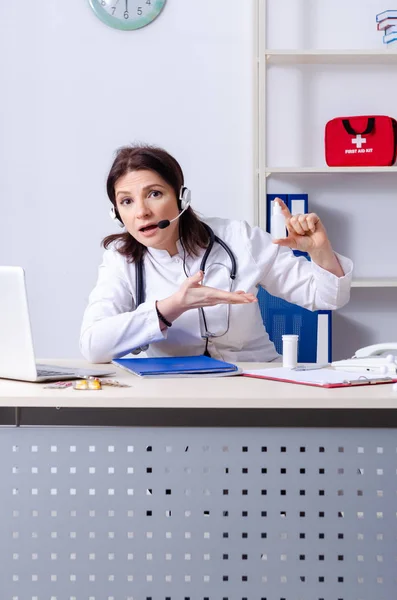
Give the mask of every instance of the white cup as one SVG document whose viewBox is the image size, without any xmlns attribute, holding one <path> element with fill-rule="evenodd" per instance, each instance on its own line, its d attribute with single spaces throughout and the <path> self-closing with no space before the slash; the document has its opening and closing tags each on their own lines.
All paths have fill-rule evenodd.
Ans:
<svg viewBox="0 0 397 600">
<path fill-rule="evenodd" d="M 298 335 L 282 335 L 282 339 L 283 347 L 282 351 L 283 363 L 283 367 L 288 368 L 294 368 L 297 366 L 298 348 Z"/>
</svg>

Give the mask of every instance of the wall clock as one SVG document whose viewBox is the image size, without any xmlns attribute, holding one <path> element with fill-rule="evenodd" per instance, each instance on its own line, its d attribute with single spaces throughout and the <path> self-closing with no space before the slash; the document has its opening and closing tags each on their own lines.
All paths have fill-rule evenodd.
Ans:
<svg viewBox="0 0 397 600">
<path fill-rule="evenodd" d="M 114 28 L 124 30 L 134 30 L 144 27 L 152 22 L 158 17 L 165 5 L 167 0 L 88 0 L 97 17 L 103 21 L 107 25 Z"/>
</svg>

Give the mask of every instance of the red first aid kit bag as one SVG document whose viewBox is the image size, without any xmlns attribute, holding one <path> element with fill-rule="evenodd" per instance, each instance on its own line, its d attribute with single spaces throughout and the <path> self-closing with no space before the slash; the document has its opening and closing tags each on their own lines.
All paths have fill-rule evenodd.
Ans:
<svg viewBox="0 0 397 600">
<path fill-rule="evenodd" d="M 376 116 L 358 116 L 334 118 L 327 123 L 325 129 L 325 157 L 327 165 L 331 167 L 339 166 L 344 167 L 388 166 L 393 165 L 396 159 L 397 137 L 397 121 L 391 117 L 375 115 Z"/>
</svg>

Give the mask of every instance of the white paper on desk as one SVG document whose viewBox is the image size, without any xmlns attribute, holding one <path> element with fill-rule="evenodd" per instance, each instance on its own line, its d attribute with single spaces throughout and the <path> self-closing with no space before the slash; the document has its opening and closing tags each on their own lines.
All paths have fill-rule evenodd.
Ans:
<svg viewBox="0 0 397 600">
<path fill-rule="evenodd" d="M 327 368 L 318 369 L 303 371 L 297 371 L 292 369 L 281 367 L 275 368 L 252 370 L 244 370 L 242 374 L 251 375 L 256 375 L 262 377 L 284 380 L 283 379 L 293 382 L 300 383 L 310 383 L 318 385 L 335 384 L 365 379 L 374 379 L 373 376 L 366 377 L 362 372 L 344 371 Z"/>
</svg>

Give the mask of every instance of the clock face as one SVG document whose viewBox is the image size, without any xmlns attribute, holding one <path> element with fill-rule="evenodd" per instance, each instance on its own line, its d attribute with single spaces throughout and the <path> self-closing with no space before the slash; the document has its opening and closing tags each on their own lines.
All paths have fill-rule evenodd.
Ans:
<svg viewBox="0 0 397 600">
<path fill-rule="evenodd" d="M 132 30 L 141 28 L 151 23 L 160 13 L 166 4 L 166 0 L 89 0 L 91 7 L 99 18 L 106 24 L 111 27 L 124 30 Z"/>
</svg>

